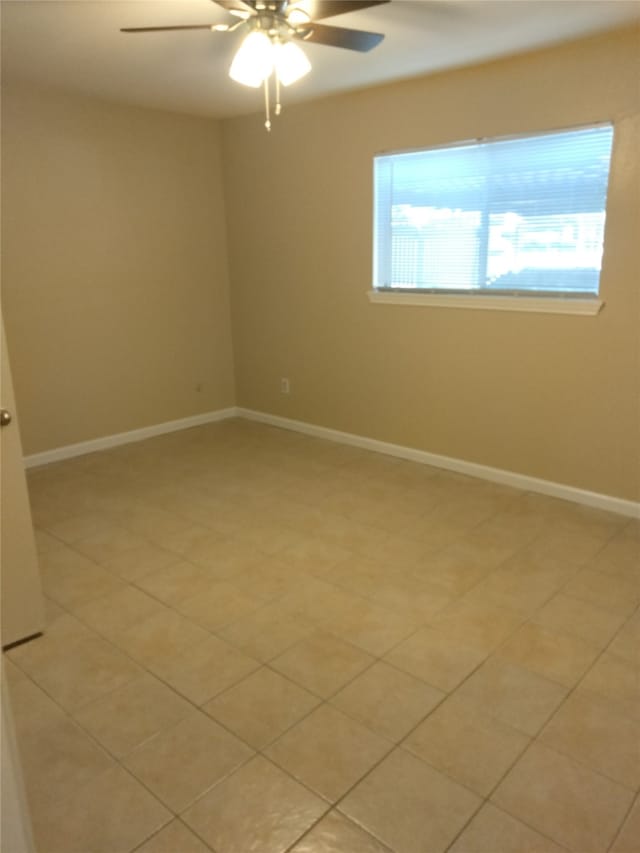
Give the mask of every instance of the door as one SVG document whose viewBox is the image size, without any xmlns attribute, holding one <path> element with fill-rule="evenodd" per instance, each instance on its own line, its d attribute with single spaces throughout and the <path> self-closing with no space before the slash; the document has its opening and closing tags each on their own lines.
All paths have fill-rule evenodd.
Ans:
<svg viewBox="0 0 640 853">
<path fill-rule="evenodd" d="M 34 853 L 34 846 L 31 823 L 29 816 L 14 728 L 4 669 L 4 665 L 0 669 L 1 690 L 0 703 L 0 726 L 2 745 L 0 752 L 0 850 L 7 853 Z"/>
<path fill-rule="evenodd" d="M 2 411 L 0 415 L 0 472 L 0 544 L 1 578 L 0 592 L 1 606 L 1 639 L 3 647 L 39 633 L 44 628 L 44 604 L 28 495 L 8 356 L 3 325 L 0 316 L 1 345 L 0 387 L 0 402 Z"/>
</svg>

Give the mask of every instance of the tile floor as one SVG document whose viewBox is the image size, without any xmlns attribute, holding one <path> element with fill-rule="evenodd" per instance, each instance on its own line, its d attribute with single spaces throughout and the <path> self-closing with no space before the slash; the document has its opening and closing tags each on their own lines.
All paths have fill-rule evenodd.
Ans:
<svg viewBox="0 0 640 853">
<path fill-rule="evenodd" d="M 621 517 L 245 421 L 228 421 L 32 470 L 29 483 L 48 608 L 46 636 L 8 652 L 5 659 L 39 853 L 444 853 L 630 853 L 640 851 L 640 525 Z"/>
</svg>

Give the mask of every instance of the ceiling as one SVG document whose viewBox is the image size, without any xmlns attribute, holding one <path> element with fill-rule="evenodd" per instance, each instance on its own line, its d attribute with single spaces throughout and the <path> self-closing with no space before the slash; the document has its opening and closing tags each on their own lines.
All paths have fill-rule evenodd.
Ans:
<svg viewBox="0 0 640 853">
<path fill-rule="evenodd" d="M 235 20 L 211 0 L 2 0 L 2 79 L 21 79 L 126 103 L 220 118 L 262 110 L 262 94 L 233 82 L 226 74 L 242 35 L 207 31 L 137 34 L 120 34 L 119 27 L 225 23 Z M 385 33 L 385 40 L 368 54 L 311 44 L 303 45 L 314 70 L 285 92 L 284 104 L 473 63 L 610 29 L 640 20 L 640 0 L 392 0 L 387 6 L 348 13 L 322 22 Z"/>
</svg>

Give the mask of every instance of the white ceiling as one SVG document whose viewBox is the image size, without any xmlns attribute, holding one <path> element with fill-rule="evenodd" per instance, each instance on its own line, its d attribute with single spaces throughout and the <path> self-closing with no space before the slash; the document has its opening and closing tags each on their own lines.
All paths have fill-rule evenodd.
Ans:
<svg viewBox="0 0 640 853">
<path fill-rule="evenodd" d="M 168 33 L 122 34 L 119 27 L 220 23 L 236 20 L 210 0 L 2 0 L 2 70 L 4 79 L 20 78 L 122 102 L 219 118 L 262 110 L 261 93 L 231 82 L 226 74 L 233 54 L 242 36 L 205 30 Z M 369 54 L 310 44 L 303 46 L 314 68 L 310 74 L 285 92 L 284 104 L 485 60 L 613 28 L 640 18 L 640 0 L 394 0 L 385 6 L 346 14 L 322 22 L 385 33 L 385 40 Z"/>
</svg>

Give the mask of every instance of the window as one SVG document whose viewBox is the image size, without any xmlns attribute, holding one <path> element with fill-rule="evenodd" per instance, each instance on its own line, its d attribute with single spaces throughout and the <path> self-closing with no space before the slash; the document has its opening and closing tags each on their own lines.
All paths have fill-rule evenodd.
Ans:
<svg viewBox="0 0 640 853">
<path fill-rule="evenodd" d="M 613 133 L 611 124 L 531 136 L 458 144 L 442 148 L 377 156 L 374 161 L 374 293 L 398 292 L 464 295 L 585 297 L 593 300 L 598 295 L 604 233 L 606 200 Z"/>
</svg>

